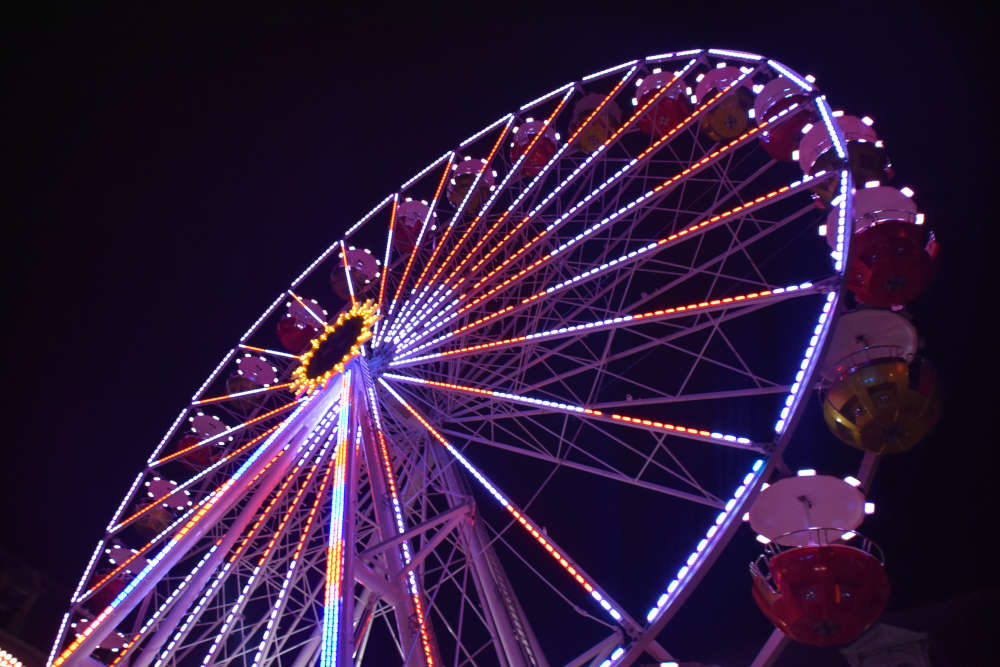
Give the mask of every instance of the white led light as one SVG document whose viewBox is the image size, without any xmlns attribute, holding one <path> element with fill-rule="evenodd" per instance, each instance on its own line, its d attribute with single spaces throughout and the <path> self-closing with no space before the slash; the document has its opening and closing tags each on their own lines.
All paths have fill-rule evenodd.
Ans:
<svg viewBox="0 0 1000 667">
<path fill-rule="evenodd" d="M 582 81 L 586 82 L 620 70 L 634 65 L 639 61 L 633 60 L 628 62 L 593 73 L 582 78 Z"/>
<path fill-rule="evenodd" d="M 864 514 L 869 515 L 874 514 L 875 510 L 875 503 L 871 502 L 865 502 L 864 507 Z"/>
<path fill-rule="evenodd" d="M 860 480 L 852 476 L 848 476 L 843 479 L 846 483 L 853 487 L 858 487 L 862 484 Z"/>
<path fill-rule="evenodd" d="M 280 304 L 284 300 L 287 295 L 283 291 L 247 330 L 239 340 L 240 343 L 244 343 L 253 333 L 257 328 Z M 195 397 L 199 396 L 204 387 L 208 385 L 208 381 L 199 391 L 195 393 Z M 327 252 L 331 252 L 335 245 L 329 248 Z M 304 277 L 305 271 L 300 278 Z M 294 288 L 296 283 L 292 283 Z"/>
<path fill-rule="evenodd" d="M 815 469 L 799 469 L 796 474 L 801 477 L 810 476 L 814 476 L 817 474 Z"/>
<path fill-rule="evenodd" d="M 772 541 L 767 537 L 763 535 L 759 534 L 756 536 L 756 540 L 762 544 L 768 544 Z"/>
<path fill-rule="evenodd" d="M 745 60 L 758 61 L 762 59 L 762 56 L 755 54 L 735 50 L 719 49 L 709 49 L 708 54 L 726 57 L 731 57 Z"/>
<path fill-rule="evenodd" d="M 458 145 L 459 148 L 464 148 L 474 141 L 499 125 L 501 125 L 505 122 L 508 122 L 514 119 L 513 114 L 508 114 L 498 119 L 470 137 Z"/>
<path fill-rule="evenodd" d="M 834 121 L 827 101 L 824 95 L 815 99 L 816 107 L 819 111 L 827 130 L 828 135 L 832 141 L 837 154 L 842 159 L 847 159 L 847 152 L 842 142 L 840 129 Z"/>
<path fill-rule="evenodd" d="M 803 79 L 794 72 L 780 63 L 774 60 L 768 60 L 768 64 L 773 68 L 798 85 L 806 91 L 812 91 L 814 88 L 809 81 Z"/>
<path fill-rule="evenodd" d="M 915 193 L 910 187 L 906 186 L 899 189 L 901 194 L 908 198 L 912 198 Z"/>
<path fill-rule="evenodd" d="M 400 191 L 404 191 L 411 185 L 427 174 L 431 170 L 439 165 L 443 162 L 452 158 L 454 154 L 452 151 L 448 151 L 432 162 L 410 179 L 401 185 L 399 189 Z M 422 203 L 427 204 L 424 200 Z"/>
</svg>

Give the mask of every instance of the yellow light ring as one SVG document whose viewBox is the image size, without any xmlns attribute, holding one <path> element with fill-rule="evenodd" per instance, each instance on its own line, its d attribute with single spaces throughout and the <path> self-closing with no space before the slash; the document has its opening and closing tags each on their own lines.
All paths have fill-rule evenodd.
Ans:
<svg viewBox="0 0 1000 667">
<path fill-rule="evenodd" d="M 330 379 L 343 371 L 346 363 L 361 353 L 361 346 L 372 337 L 372 328 L 377 320 L 377 312 L 375 304 L 371 299 L 361 303 L 356 304 L 349 309 L 339 314 L 334 322 L 325 324 L 322 333 L 311 341 L 309 349 L 298 357 L 300 364 L 292 373 L 292 389 L 298 396 L 311 393 L 318 389 L 325 388 Z M 327 371 L 316 377 L 309 377 L 309 365 L 319 347 L 348 320 L 361 318 L 361 329 L 356 339 L 344 356 Z"/>
</svg>

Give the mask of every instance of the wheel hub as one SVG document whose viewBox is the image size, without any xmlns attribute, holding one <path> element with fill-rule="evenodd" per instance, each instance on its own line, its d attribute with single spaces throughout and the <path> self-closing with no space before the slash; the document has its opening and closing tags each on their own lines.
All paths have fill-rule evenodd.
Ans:
<svg viewBox="0 0 1000 667">
<path fill-rule="evenodd" d="M 307 394 L 325 387 L 333 376 L 342 372 L 345 364 L 360 353 L 362 344 L 372 337 L 371 328 L 377 319 L 375 307 L 371 300 L 342 312 L 332 324 L 325 324 L 323 333 L 310 342 L 310 348 L 299 357 L 301 365 L 292 372 L 293 388 L 297 395 Z"/>
</svg>

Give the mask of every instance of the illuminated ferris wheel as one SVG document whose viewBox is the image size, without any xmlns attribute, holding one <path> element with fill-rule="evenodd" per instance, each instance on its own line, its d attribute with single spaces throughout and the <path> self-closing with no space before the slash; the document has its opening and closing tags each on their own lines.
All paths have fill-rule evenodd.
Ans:
<svg viewBox="0 0 1000 667">
<path fill-rule="evenodd" d="M 725 50 L 695 50 L 651 56 L 597 72 L 530 101 L 447 151 L 352 225 L 271 303 L 195 392 L 135 478 L 93 551 L 53 645 L 49 664 L 162 665 L 510 665 L 667 663 L 677 659 L 660 637 L 707 573 L 779 463 L 823 366 L 822 353 L 851 281 L 875 305 L 881 293 L 918 292 L 929 269 L 848 275 L 850 238 L 861 231 L 855 181 L 886 180 L 888 162 L 869 121 L 836 113 L 812 79 L 759 55 Z M 886 186 L 883 199 L 909 198 Z M 915 210 L 902 222 L 919 228 Z M 934 247 L 917 247 L 933 263 Z"/>
</svg>

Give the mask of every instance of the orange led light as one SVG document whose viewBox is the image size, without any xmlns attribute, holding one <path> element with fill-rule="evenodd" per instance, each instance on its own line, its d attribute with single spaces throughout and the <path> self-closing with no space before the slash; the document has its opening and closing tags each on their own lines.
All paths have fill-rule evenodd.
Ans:
<svg viewBox="0 0 1000 667">
<path fill-rule="evenodd" d="M 135 513 L 122 521 L 112 528 L 111 532 L 116 532 L 155 507 L 177 492 L 180 489 L 174 489 L 151 502 Z M 280 426 L 279 423 L 260 434 L 232 452 L 226 455 L 220 460 L 219 464 L 229 461 L 270 434 Z"/>
<path fill-rule="evenodd" d="M 675 76 L 663 89 L 657 91 L 645 105 L 635 111 L 631 117 L 605 140 L 604 146 L 608 145 L 623 132 L 652 104 L 679 78 Z M 484 258 L 474 265 L 472 271 L 476 269 L 491 256 L 531 219 L 531 216 L 526 216 L 505 235 L 487 254 Z M 487 279 L 496 273 L 495 269 L 478 282 L 476 286 L 480 285 Z M 519 257 L 520 252 L 534 243 L 535 239 L 514 254 Z M 509 262 L 509 258 L 500 264 L 505 267 Z M 505 218 L 506 213 L 497 222 L 494 228 Z M 654 148 L 658 143 L 653 145 Z"/>
<path fill-rule="evenodd" d="M 390 217 L 387 245 L 387 250 L 385 260 L 385 266 L 381 276 L 378 299 L 376 306 L 379 313 L 382 307 L 388 270 L 389 256 L 395 224 L 398 205 L 399 194 L 395 194 Z"/>
<path fill-rule="evenodd" d="M 508 502 L 504 502 L 503 506 L 532 536 L 567 572 L 583 586 L 588 593 L 594 592 L 596 587 L 589 583 L 585 577 L 556 549 L 552 545 L 541 533 L 536 526 Z M 431 435 L 450 451 L 454 451 L 452 445 L 412 407 L 404 401 L 400 401 L 404 408 L 426 428 Z M 477 394 L 484 390 L 476 390 Z M 434 384 L 446 384 L 444 383 L 430 383 Z"/>
<path fill-rule="evenodd" d="M 305 399 L 297 399 L 286 404 L 244 422 L 238 426 L 229 429 L 229 433 L 239 428 L 244 428 L 253 424 L 264 420 L 278 413 L 293 407 Z M 205 444 L 218 439 L 220 435 L 216 435 L 189 446 L 172 454 L 162 458 L 149 465 L 156 466 L 177 458 Z"/>
<path fill-rule="evenodd" d="M 305 539 L 309 532 L 313 518 L 316 512 L 317 506 L 321 500 L 326 483 L 326 479 L 324 478 L 314 499 L 312 508 L 305 522 L 301 538 L 293 555 L 292 560 L 297 560 L 304 544 Z M 126 656 L 129 650 L 142 635 L 137 633 L 124 645 L 119 653 L 109 667 L 113 667 L 121 662 Z M 302 492 L 311 482 L 318 464 L 318 462 L 311 467 L 309 474 L 309 480 L 302 487 L 293 502 L 293 509 Z M 249 538 L 248 536 L 238 548 L 236 553 L 230 560 L 231 563 L 242 553 Z M 274 499 L 263 513 L 265 517 L 270 511 L 274 503 Z M 257 531 L 263 517 L 254 526 L 250 532 L 253 533 Z M 221 544 L 222 540 L 221 537 L 216 543 L 216 547 Z M 279 493 L 283 492 L 284 487 Z M 287 514 L 284 520 L 287 520 Z M 287 486 L 287 478 L 285 484 Z"/>
<path fill-rule="evenodd" d="M 772 289 L 758 292 L 712 300 L 698 303 L 673 307 L 635 314 L 630 316 L 632 321 L 646 319 L 711 307 L 768 296 L 772 294 Z M 446 357 L 512 345 L 530 340 L 529 336 L 519 336 L 511 338 L 449 350 L 433 355 L 433 358 Z M 483 318 L 454 331 L 453 335 L 484 322 L 487 318 Z M 493 317 L 513 308 L 511 305 L 504 310 L 486 317 Z M 546 293 L 540 292 L 536 297 Z M 539 340 L 545 340 L 540 335 Z M 588 409 L 583 410 L 589 413 Z M 404 357 L 403 362 L 407 361 Z"/>
<path fill-rule="evenodd" d="M 771 121 L 766 121 L 719 149 L 714 151 L 675 176 L 655 188 L 652 192 L 657 193 L 697 168 L 769 125 Z M 680 123 L 644 150 L 636 159 L 641 160 L 717 101 L 738 82 L 734 82 L 706 101 Z M 478 289 L 491 278 L 550 233 L 550 230 L 543 230 L 475 283 L 472 289 Z M 622 131 L 630 125 L 635 119 L 640 114 L 671 86 L 676 77 L 662 88 L 621 127 L 604 142 L 606 146 Z M 487 256 L 473 267 L 473 271 L 477 268 L 497 249 L 531 218 L 527 216 L 501 240 Z M 516 276 L 505 282 L 511 282 L 550 257 L 549 255 L 533 264 Z M 478 303 L 504 285 L 500 285 L 495 287 L 476 301 Z M 470 304 L 457 312 L 462 313 L 474 304 Z M 765 195 L 755 201 L 762 201 L 769 196 Z M 678 234 L 683 236 L 687 231 Z"/>
<path fill-rule="evenodd" d="M 675 75 L 666 85 L 659 89 L 644 105 L 637 109 L 629 119 L 603 142 L 604 147 L 611 144 L 614 140 L 628 128 L 678 80 L 679 76 Z M 641 160 L 681 129 L 687 123 L 695 118 L 699 113 L 730 89 L 726 88 L 711 99 L 707 101 L 687 118 L 657 140 L 641 153 L 636 159 Z M 481 278 L 474 286 L 476 289 L 505 267 L 549 233 L 548 231 L 543 231 L 533 239 L 509 256 L 497 267 Z M 472 267 L 472 273 L 510 238 L 530 220 L 531 216 L 527 216 L 508 232 L 503 239 L 480 260 L 477 264 Z"/>
<path fill-rule="evenodd" d="M 788 192 L 792 190 L 792 186 L 786 185 L 751 201 L 737 206 L 656 241 L 657 245 L 664 245 L 688 234 L 732 217 L 749 208 Z M 448 335 L 456 335 L 490 321 L 501 315 L 514 309 L 514 305 L 507 307 L 478 319 L 452 331 Z M 543 290 L 521 300 L 520 305 L 526 305 L 548 294 L 548 290 Z M 554 255 L 550 253 L 521 272 L 519 276 L 531 269 L 550 259 Z M 499 285 L 475 300 L 478 302 L 495 293 L 503 285 Z M 676 180 L 680 174 L 657 187 L 656 191 L 668 185 L 669 181 Z M 474 303 L 457 310 L 457 314 L 464 312 Z M 541 238 L 544 232 L 535 238 L 529 244 Z M 735 297 L 736 301 L 748 297 Z M 459 299 L 463 299 L 468 295 L 464 294 Z"/>
<path fill-rule="evenodd" d="M 202 501 L 202 505 L 180 530 L 175 534 L 167 548 L 174 544 L 178 543 L 183 536 L 190 532 L 224 494 L 235 484 L 235 479 L 230 478 Z M 114 605 L 108 605 L 66 649 L 52 662 L 52 667 L 57 667 L 66 662 L 115 609 Z M 281 450 L 258 472 L 251 482 L 255 480 L 280 457 L 284 454 L 286 450 Z M 151 546 L 152 541 L 137 553 L 133 555 L 122 564 L 123 566 Z M 97 589 L 97 585 L 86 594 L 88 595 Z"/>
<path fill-rule="evenodd" d="M 415 290 L 421 286 L 423 280 L 441 248 L 444 246 L 446 240 L 454 226 L 455 219 L 459 215 L 457 210 L 451 223 L 447 226 L 438 243 L 436 243 L 430 258 L 425 265 L 413 288 Z M 500 134 L 486 158 L 483 160 L 482 165 L 476 177 L 477 183 L 481 179 L 482 175 L 488 168 L 496 152 L 501 145 L 505 137 L 510 126 L 509 122 Z M 459 242 L 452 250 L 436 271 L 430 282 L 434 282 L 454 253 L 465 239 L 468 232 L 465 234 Z M 476 217 L 469 229 L 473 223 L 480 218 Z"/>
<path fill-rule="evenodd" d="M 289 387 L 293 384 L 290 382 L 246 391 L 238 392 L 216 397 L 194 401 L 191 405 L 201 405 L 218 402 L 246 395 L 253 395 L 259 393 L 263 393 L 274 390 Z"/>
<path fill-rule="evenodd" d="M 411 600 L 414 606 L 420 631 L 422 644 L 428 667 L 433 665 L 433 656 L 428 629 L 424 619 L 424 613 L 419 594 L 411 594 Z M 398 502 L 398 495 L 395 480 L 390 461 L 391 461 L 385 441 L 384 435 L 380 429 L 376 428 L 382 461 L 391 495 L 394 501 Z"/>
<path fill-rule="evenodd" d="M 430 280 L 431 283 L 436 282 L 444 268 L 451 260 L 466 240 L 474 227 L 481 219 L 481 215 L 476 215 L 469 224 L 459 240 L 451 249 L 445 259 L 438 268 Z M 501 144 L 513 122 L 513 116 L 506 125 L 495 143 L 494 150 Z"/>
<path fill-rule="evenodd" d="M 345 364 L 351 359 L 360 354 L 362 345 L 372 337 L 371 329 L 378 318 L 375 304 L 369 300 L 361 304 L 356 304 L 350 309 L 339 314 L 333 324 L 326 324 L 322 333 L 310 342 L 310 348 L 298 357 L 301 363 L 292 373 L 292 386 L 297 396 L 308 395 L 317 389 L 325 388 L 330 379 L 343 371 Z M 309 373 L 310 363 L 320 345 L 328 339 L 330 335 L 342 327 L 347 320 L 361 318 L 361 329 L 357 338 L 342 358 L 329 369 L 319 375 L 310 377 Z"/>
<path fill-rule="evenodd" d="M 450 283 L 456 274 L 463 269 L 472 258 L 475 252 L 482 246 L 509 215 L 512 209 L 507 209 L 498 219 L 480 238 L 459 264 L 449 275 L 444 282 L 446 285 Z M 546 130 L 569 99 L 569 95 L 566 95 L 560 102 L 555 109 L 543 123 L 541 130 L 532 138 L 522 154 L 526 156 L 532 151 L 535 145 L 543 136 Z M 485 261 L 485 257 L 479 262 Z"/>
<path fill-rule="evenodd" d="M 707 438 L 715 442 L 725 438 L 717 433 L 714 437 L 710 431 L 691 427 L 680 426 L 655 420 L 634 417 L 566 404 L 556 404 L 550 402 L 551 406 L 575 413 L 581 412 L 593 416 L 602 417 L 621 422 L 643 426 L 659 430 L 680 433 Z M 541 400 L 529 397 L 525 397 L 469 386 L 425 379 L 410 378 L 397 375 L 396 379 L 449 389 L 466 393 L 509 399 L 515 402 L 523 402 L 529 404 L 537 404 Z M 525 517 L 508 505 L 506 509 L 523 525 L 528 526 Z M 427 428 L 431 428 L 428 424 L 424 424 Z"/>
<path fill-rule="evenodd" d="M 346 278 L 352 307 L 356 306 L 356 300 L 353 289 L 350 273 L 350 268 L 348 261 L 346 248 L 342 239 L 340 243 L 342 262 Z"/>
<path fill-rule="evenodd" d="M 432 216 L 442 189 L 450 173 L 456 154 L 452 152 L 442 174 L 431 202 L 427 215 Z M 396 292 L 393 298 L 393 302 L 397 302 L 401 295 L 406 281 L 417 253 L 415 248 L 410 253 L 405 266 L 400 282 L 398 283 Z M 430 218 L 425 218 L 424 224 L 425 226 Z"/>
<path fill-rule="evenodd" d="M 321 318 L 314 313 L 304 301 L 304 300 L 294 293 L 288 290 L 288 293 L 304 310 L 307 313 L 319 324 L 325 324 Z"/>
</svg>

